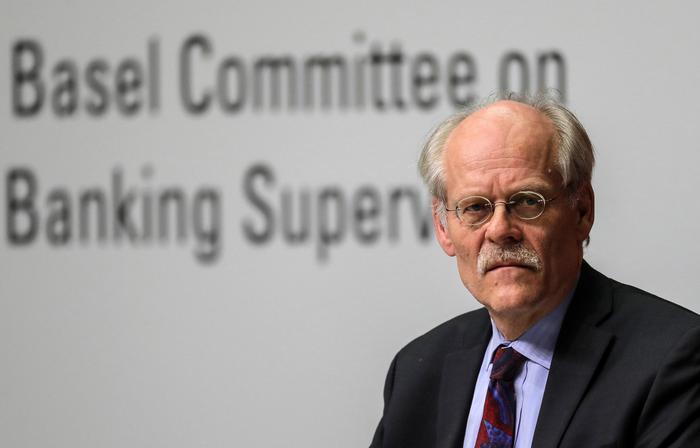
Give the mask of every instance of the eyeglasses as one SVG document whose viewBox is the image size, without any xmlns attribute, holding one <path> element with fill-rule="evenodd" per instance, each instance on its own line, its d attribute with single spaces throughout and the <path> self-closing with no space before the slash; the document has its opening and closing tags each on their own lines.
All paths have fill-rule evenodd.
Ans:
<svg viewBox="0 0 700 448">
<path fill-rule="evenodd" d="M 511 212 L 520 219 L 525 220 L 532 220 L 537 218 L 543 214 L 546 204 L 555 200 L 556 198 L 547 199 L 539 193 L 531 191 L 521 191 L 512 195 L 508 201 L 499 201 L 491 202 L 488 198 L 480 196 L 469 196 L 462 199 L 457 203 L 455 209 L 450 209 L 446 208 L 447 211 L 455 211 L 458 219 L 466 225 L 475 226 L 485 223 L 491 218 L 494 212 L 496 205 L 502 204 L 506 207 L 506 211 Z"/>
</svg>

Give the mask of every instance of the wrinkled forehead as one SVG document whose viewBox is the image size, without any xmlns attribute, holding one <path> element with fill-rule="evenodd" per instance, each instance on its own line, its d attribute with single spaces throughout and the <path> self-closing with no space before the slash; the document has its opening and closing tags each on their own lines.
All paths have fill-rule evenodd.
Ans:
<svg viewBox="0 0 700 448">
<path fill-rule="evenodd" d="M 446 142 L 445 162 L 449 171 L 451 166 L 462 168 L 477 167 L 483 162 L 491 160 L 510 160 L 514 164 L 521 163 L 540 166 L 547 171 L 554 166 L 556 158 L 555 138 L 556 134 L 554 126 L 550 119 L 537 110 L 524 104 L 507 101 L 503 101 L 476 112 L 465 119 L 453 130 Z"/>
</svg>

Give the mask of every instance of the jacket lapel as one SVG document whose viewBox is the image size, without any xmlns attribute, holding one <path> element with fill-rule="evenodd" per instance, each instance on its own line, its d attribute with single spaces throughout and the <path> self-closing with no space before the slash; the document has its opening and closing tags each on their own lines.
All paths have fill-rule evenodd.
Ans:
<svg viewBox="0 0 700 448">
<path fill-rule="evenodd" d="M 613 335 L 595 327 L 611 312 L 612 296 L 608 279 L 595 271 L 584 262 L 578 286 L 570 307 L 563 322 L 552 362 L 533 440 L 533 446 L 552 447 L 558 446 L 597 368 L 613 339 Z"/>
<path fill-rule="evenodd" d="M 491 328 L 487 311 L 483 309 L 483 318 L 481 323 L 465 330 L 464 341 L 477 341 L 474 345 L 451 353 L 446 356 L 443 366 L 439 398 L 439 414 L 437 420 L 437 438 L 436 448 L 461 448 L 463 444 L 468 413 L 471 403 L 475 385 L 486 347 L 491 336 Z"/>
</svg>

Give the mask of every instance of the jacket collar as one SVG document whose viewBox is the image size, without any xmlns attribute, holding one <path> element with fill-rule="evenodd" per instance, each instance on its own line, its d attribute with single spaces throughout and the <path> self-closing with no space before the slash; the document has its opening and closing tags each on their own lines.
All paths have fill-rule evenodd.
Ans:
<svg viewBox="0 0 700 448">
<path fill-rule="evenodd" d="M 558 446 L 596 370 L 613 339 L 613 335 L 597 327 L 612 312 L 612 290 L 609 279 L 593 269 L 584 260 L 579 282 L 571 304 L 564 319 L 555 350 L 541 406 L 532 446 Z"/>
<path fill-rule="evenodd" d="M 485 308 L 478 311 L 477 323 L 464 329 L 463 336 L 463 349 L 455 351 L 447 355 L 444 362 L 440 389 L 437 422 L 436 448 L 462 448 L 464 439 L 468 412 L 471 403 L 479 369 L 482 361 L 484 352 L 491 336 L 491 327 L 488 313 Z"/>
</svg>

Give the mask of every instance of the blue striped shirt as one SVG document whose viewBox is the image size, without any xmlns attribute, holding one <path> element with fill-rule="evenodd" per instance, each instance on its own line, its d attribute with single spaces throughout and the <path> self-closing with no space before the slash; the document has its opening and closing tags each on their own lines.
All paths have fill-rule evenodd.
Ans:
<svg viewBox="0 0 700 448">
<path fill-rule="evenodd" d="M 514 448 L 527 448 L 531 447 L 535 429 L 555 347 L 563 319 L 571 299 L 573 292 L 554 310 L 535 324 L 516 340 L 512 341 L 506 340 L 491 319 L 492 336 L 485 352 L 477 380 L 467 422 L 464 444 L 464 448 L 474 448 L 482 418 L 484 404 L 492 365 L 491 361 L 493 353 L 499 345 L 510 346 L 527 358 L 521 371 L 514 381 L 516 401 L 516 420 Z"/>
</svg>

